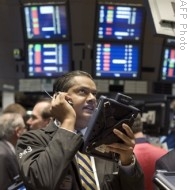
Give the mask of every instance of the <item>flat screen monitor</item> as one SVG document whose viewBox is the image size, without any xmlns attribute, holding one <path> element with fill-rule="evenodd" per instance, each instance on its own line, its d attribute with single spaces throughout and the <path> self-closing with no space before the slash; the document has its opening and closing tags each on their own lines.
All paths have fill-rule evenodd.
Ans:
<svg viewBox="0 0 190 190">
<path fill-rule="evenodd" d="M 141 53 L 141 49 L 139 44 L 125 43 L 118 43 L 104 42 L 106 43 L 100 42 L 102 43 L 95 43 L 94 52 L 94 58 L 93 69 L 92 73 L 95 78 L 104 79 L 138 79 L 140 76 Z"/>
<path fill-rule="evenodd" d="M 141 40 L 143 36 L 143 32 L 145 16 L 145 11 L 143 7 L 141 6 L 124 4 L 112 3 L 99 3 L 101 2 L 97 3 L 96 18 L 96 27 L 95 40 L 117 40 L 115 41 L 122 40 L 133 40 L 137 41 Z"/>
<path fill-rule="evenodd" d="M 154 136 L 167 135 L 170 125 L 170 102 L 165 100 L 166 101 L 150 102 L 145 102 L 144 106 L 142 108 L 142 114 L 143 128 L 143 132 L 146 134 L 152 135 Z"/>
<path fill-rule="evenodd" d="M 174 83 L 175 81 L 175 41 L 168 39 L 167 39 L 164 44 L 162 50 L 162 54 L 160 68 L 160 76 L 159 76 L 161 81 L 170 82 Z"/>
<path fill-rule="evenodd" d="M 47 3 L 47 2 L 43 4 L 33 3 L 23 4 L 22 8 L 23 10 L 24 29 L 24 33 L 26 37 L 27 40 L 42 40 L 46 39 L 57 40 L 69 39 L 70 30 L 69 29 L 69 20 L 68 5 L 66 2 L 60 3 Z"/>
<path fill-rule="evenodd" d="M 27 52 L 26 60 L 27 64 L 27 68 L 26 74 L 27 72 L 27 77 L 37 78 L 41 78 L 45 77 L 46 78 L 50 77 L 51 78 L 59 76 L 59 75 L 67 72 L 70 71 L 71 59 L 70 44 L 66 42 L 64 43 L 54 43 L 48 42 L 50 43 L 27 43 L 27 48 L 26 46 Z"/>
</svg>

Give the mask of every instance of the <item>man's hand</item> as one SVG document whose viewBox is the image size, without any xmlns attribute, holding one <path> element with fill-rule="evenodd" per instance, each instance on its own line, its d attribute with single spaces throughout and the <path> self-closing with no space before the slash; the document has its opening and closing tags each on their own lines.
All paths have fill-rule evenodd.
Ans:
<svg viewBox="0 0 190 190">
<path fill-rule="evenodd" d="M 73 108 L 69 99 L 67 93 L 61 92 L 57 92 L 59 93 L 54 94 L 53 99 L 52 97 L 51 108 L 50 110 L 53 117 L 58 120 L 61 124 L 61 126 L 59 127 L 66 128 L 73 131 L 76 119 L 76 113 Z"/>
<path fill-rule="evenodd" d="M 122 126 L 126 133 L 127 134 L 122 133 L 120 130 L 116 129 L 113 130 L 114 134 L 118 136 L 123 142 L 124 143 L 113 143 L 109 145 L 107 145 L 107 149 L 108 147 L 109 151 L 111 151 L 120 155 L 120 160 L 122 165 L 130 165 L 132 163 L 133 159 L 133 151 L 135 144 L 135 140 L 134 135 L 131 129 L 127 124 L 123 123 Z"/>
</svg>

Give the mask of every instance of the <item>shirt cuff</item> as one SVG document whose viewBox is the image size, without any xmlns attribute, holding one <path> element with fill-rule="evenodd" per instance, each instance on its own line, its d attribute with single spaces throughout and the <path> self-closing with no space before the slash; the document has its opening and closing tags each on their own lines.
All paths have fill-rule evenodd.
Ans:
<svg viewBox="0 0 190 190">
<path fill-rule="evenodd" d="M 132 158 L 132 160 L 130 164 L 128 165 L 122 165 L 121 160 L 119 160 L 118 164 L 121 166 L 129 167 L 133 167 L 134 166 L 136 162 L 136 159 L 133 153 Z"/>
</svg>

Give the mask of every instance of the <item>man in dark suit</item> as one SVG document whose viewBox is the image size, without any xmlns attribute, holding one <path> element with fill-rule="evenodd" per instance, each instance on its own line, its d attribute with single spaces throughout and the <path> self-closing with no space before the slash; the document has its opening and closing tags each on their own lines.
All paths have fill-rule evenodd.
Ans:
<svg viewBox="0 0 190 190">
<path fill-rule="evenodd" d="M 155 164 L 155 173 L 153 179 L 154 184 L 155 182 L 155 190 L 176 189 L 175 188 L 175 149 L 173 149 L 158 159 Z M 161 174 L 163 172 L 169 173 L 166 176 Z M 167 176 L 169 176 L 169 179 L 167 179 Z"/>
<path fill-rule="evenodd" d="M 85 132 L 87 124 L 92 114 L 96 107 L 96 97 L 97 91 L 95 83 L 92 78 L 88 73 L 81 71 L 73 71 L 58 78 L 55 82 L 53 88 L 54 95 L 52 101 L 51 111 L 52 115 L 55 119 L 55 121 L 50 123 L 47 127 L 41 129 L 28 131 L 18 140 L 17 147 L 17 156 L 21 172 L 22 178 L 28 190 L 62 190 L 82 190 L 81 176 L 79 172 L 76 156 L 83 143 L 83 139 L 81 135 L 77 134 L 76 131 Z M 93 171 L 90 171 L 94 174 L 96 183 L 96 190 L 103 190 L 143 190 L 144 188 L 143 177 L 144 177 L 141 169 L 133 153 L 133 149 L 135 145 L 134 135 L 128 125 L 122 124 L 126 134 L 114 128 L 113 133 L 119 137 L 124 143 L 114 143 L 107 146 L 107 150 L 120 155 L 120 162 L 118 163 L 98 158 L 91 157 L 93 165 Z"/>
<path fill-rule="evenodd" d="M 171 172 L 175 171 L 175 149 L 170 150 L 167 154 L 166 154 L 161 157 L 156 161 L 155 168 L 156 170 L 160 170 L 173 171 Z"/>
<path fill-rule="evenodd" d="M 25 127 L 24 121 L 21 115 L 22 114 L 12 113 L 5 113 L 0 116 L 0 189 L 3 190 L 7 190 L 9 186 L 11 186 L 14 182 L 14 177 L 16 177 L 19 173 L 19 169 L 18 164 L 15 153 L 15 147 L 18 137 L 26 130 Z"/>
</svg>

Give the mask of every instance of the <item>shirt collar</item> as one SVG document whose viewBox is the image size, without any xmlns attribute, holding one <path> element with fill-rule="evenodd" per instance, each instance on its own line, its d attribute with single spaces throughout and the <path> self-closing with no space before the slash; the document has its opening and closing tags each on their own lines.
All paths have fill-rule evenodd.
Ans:
<svg viewBox="0 0 190 190">
<path fill-rule="evenodd" d="M 16 154 L 15 149 L 15 148 L 10 142 L 5 140 L 5 142 L 10 148 L 13 153 Z"/>
</svg>

